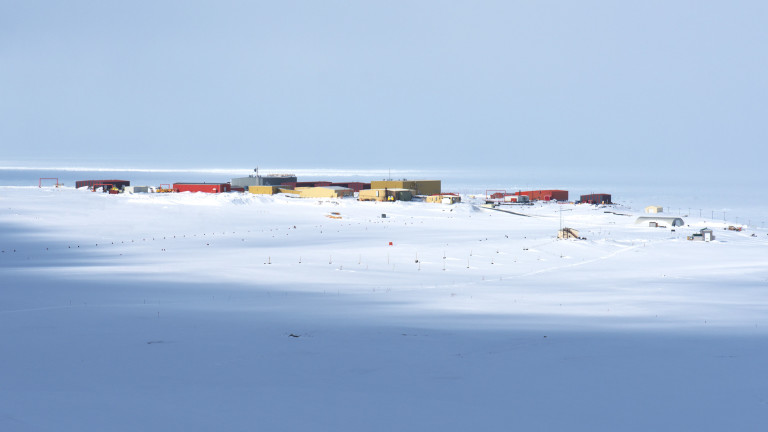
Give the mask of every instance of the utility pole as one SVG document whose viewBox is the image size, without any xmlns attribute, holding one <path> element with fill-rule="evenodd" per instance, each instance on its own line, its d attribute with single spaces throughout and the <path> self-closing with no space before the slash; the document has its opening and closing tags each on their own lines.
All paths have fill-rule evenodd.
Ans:
<svg viewBox="0 0 768 432">
<path fill-rule="evenodd" d="M 563 228 L 563 214 L 562 203 L 559 208 L 560 220 L 560 230 L 558 233 L 558 237 L 560 237 L 560 233 L 562 232 Z M 572 211 L 572 209 L 569 209 L 565 211 Z"/>
</svg>

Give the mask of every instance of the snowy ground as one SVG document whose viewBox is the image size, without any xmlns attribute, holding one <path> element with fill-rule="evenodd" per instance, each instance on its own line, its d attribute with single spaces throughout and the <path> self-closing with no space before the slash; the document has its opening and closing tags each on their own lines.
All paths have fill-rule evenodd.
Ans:
<svg viewBox="0 0 768 432">
<path fill-rule="evenodd" d="M 110 195 L 66 188 L 0 187 L 0 344 L 0 431 L 140 430 L 765 430 L 768 426 L 768 236 L 764 230 L 726 231 L 723 223 L 685 217 L 686 225 L 673 231 L 635 225 L 636 213 L 625 208 L 547 204 L 514 208 L 526 217 L 483 209 L 469 202 L 453 206 L 418 203 L 364 203 L 351 200 L 308 200 L 240 194 L 160 194 Z M 715 228 L 716 242 L 687 242 L 686 236 L 704 227 Z M 556 240 L 562 216 L 564 225 L 578 229 L 585 240 Z"/>
</svg>

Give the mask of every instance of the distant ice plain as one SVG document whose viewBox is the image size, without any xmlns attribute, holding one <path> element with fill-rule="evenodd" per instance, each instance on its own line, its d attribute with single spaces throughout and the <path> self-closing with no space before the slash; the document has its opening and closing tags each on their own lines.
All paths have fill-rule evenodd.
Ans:
<svg viewBox="0 0 768 432">
<path fill-rule="evenodd" d="M 67 430 L 501 430 L 761 430 L 768 426 L 768 383 L 762 378 L 768 354 L 768 235 L 759 227 L 739 232 L 722 230 L 730 223 L 686 216 L 688 226 L 673 231 L 636 226 L 633 217 L 610 214 L 606 210 L 638 215 L 638 203 L 612 208 L 550 204 L 525 207 L 530 219 L 482 210 L 468 202 L 455 206 L 298 199 L 231 194 L 109 195 L 71 189 L 4 186 L 0 188 L 1 261 L 0 340 L 8 349 L 0 359 L 0 427 L 12 431 Z M 553 238 L 562 219 L 564 224 L 579 229 L 584 241 L 559 241 Z M 685 236 L 705 226 L 715 228 L 716 242 L 687 242 Z M 325 217 L 331 212 L 340 212 L 340 220 Z"/>
</svg>

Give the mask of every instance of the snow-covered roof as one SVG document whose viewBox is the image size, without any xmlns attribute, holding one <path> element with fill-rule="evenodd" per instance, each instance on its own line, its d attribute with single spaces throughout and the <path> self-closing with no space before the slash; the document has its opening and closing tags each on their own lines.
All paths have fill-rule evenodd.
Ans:
<svg viewBox="0 0 768 432">
<path fill-rule="evenodd" d="M 352 190 L 350 188 L 339 186 L 318 186 L 315 188 L 322 189 L 330 189 L 340 191 Z"/>
</svg>

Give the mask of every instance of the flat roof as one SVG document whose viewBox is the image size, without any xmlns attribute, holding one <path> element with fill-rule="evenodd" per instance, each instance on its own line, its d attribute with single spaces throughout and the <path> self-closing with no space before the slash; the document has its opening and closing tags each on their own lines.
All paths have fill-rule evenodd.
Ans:
<svg viewBox="0 0 768 432">
<path fill-rule="evenodd" d="M 174 185 L 227 185 L 230 183 L 224 182 L 208 183 L 206 182 L 175 182 Z"/>
<path fill-rule="evenodd" d="M 349 188 L 341 186 L 327 185 L 325 186 L 316 186 L 315 188 L 329 189 L 336 190 L 352 190 Z"/>
<path fill-rule="evenodd" d="M 396 188 L 374 188 L 372 189 L 364 189 L 364 191 L 389 191 L 410 191 L 414 189 Z"/>
<path fill-rule="evenodd" d="M 372 181 L 381 182 L 424 182 L 428 181 L 431 182 L 442 181 L 440 180 L 434 179 L 436 180 L 422 179 L 421 180 L 415 179 L 394 179 L 390 180 L 385 179 L 381 180 L 374 180 Z"/>
</svg>

